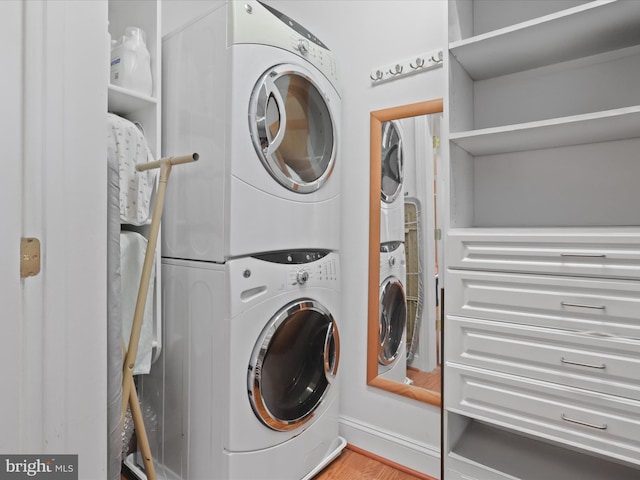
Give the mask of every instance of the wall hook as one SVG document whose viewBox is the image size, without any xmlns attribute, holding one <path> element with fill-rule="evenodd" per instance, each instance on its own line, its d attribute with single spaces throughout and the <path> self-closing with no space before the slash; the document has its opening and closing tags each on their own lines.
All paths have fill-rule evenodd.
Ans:
<svg viewBox="0 0 640 480">
<path fill-rule="evenodd" d="M 395 76 L 401 74 L 403 70 L 403 66 L 399 64 L 396 64 L 395 66 L 395 70 L 391 70 L 390 68 L 389 72 L 390 74 Z"/>
<path fill-rule="evenodd" d="M 424 58 L 418 57 L 415 61 L 415 65 L 412 63 L 409 64 L 411 68 L 415 70 L 416 69 L 421 68 L 424 66 L 425 62 Z"/>
<path fill-rule="evenodd" d="M 370 74 L 370 78 L 374 81 L 378 81 L 382 79 L 383 77 L 383 73 L 380 69 L 375 72 L 375 76 Z"/>
<path fill-rule="evenodd" d="M 417 54 L 411 57 L 385 65 L 379 67 L 369 71 L 369 75 L 370 79 L 374 85 L 381 84 L 391 80 L 395 80 L 410 75 L 429 71 L 443 66 L 443 50 L 436 50 L 426 53 Z"/>
<path fill-rule="evenodd" d="M 440 52 L 438 52 L 437 56 L 435 55 L 430 58 L 430 61 L 434 63 L 439 63 L 443 62 L 443 54 L 441 50 Z"/>
</svg>

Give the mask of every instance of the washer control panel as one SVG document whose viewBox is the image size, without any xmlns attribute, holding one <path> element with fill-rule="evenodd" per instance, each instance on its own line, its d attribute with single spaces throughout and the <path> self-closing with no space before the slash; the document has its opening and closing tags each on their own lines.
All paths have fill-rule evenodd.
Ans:
<svg viewBox="0 0 640 480">
<path fill-rule="evenodd" d="M 326 284 L 331 284 L 338 281 L 338 270 L 337 259 L 332 257 L 307 264 L 290 268 L 288 272 L 288 283 L 290 287 L 301 287 L 306 285 L 315 286 Z"/>
<path fill-rule="evenodd" d="M 283 251 L 266 253 L 253 256 L 254 258 L 271 263 L 287 265 L 286 283 L 289 289 L 302 287 L 307 285 L 314 286 L 319 286 L 336 287 L 339 280 L 339 258 L 337 254 L 328 250 L 295 250 L 291 251 Z"/>
<path fill-rule="evenodd" d="M 319 70 L 335 85 L 339 79 L 339 75 L 336 58 L 324 43 L 315 35 L 293 19 L 270 6 L 259 1 L 251 0 L 229 2 L 232 19 L 231 44 L 260 44 L 282 48 L 304 59 L 312 64 Z"/>
</svg>

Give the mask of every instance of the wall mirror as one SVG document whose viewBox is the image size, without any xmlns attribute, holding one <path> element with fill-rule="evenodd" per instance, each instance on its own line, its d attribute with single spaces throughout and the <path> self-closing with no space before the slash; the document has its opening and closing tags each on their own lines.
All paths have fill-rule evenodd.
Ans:
<svg viewBox="0 0 640 480">
<path fill-rule="evenodd" d="M 437 406 L 441 406 L 441 346 L 438 269 L 442 248 L 438 248 L 438 195 L 438 165 L 441 161 L 440 135 L 443 107 L 442 98 L 371 112 L 370 150 L 371 166 L 369 264 L 369 299 L 367 357 L 367 384 L 401 395 Z"/>
</svg>

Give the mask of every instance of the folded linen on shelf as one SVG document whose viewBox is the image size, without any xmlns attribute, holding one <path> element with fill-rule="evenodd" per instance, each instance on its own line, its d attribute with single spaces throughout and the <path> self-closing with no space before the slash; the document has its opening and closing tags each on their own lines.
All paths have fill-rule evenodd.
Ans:
<svg viewBox="0 0 640 480">
<path fill-rule="evenodd" d="M 135 225 L 142 225 L 148 221 L 150 214 L 150 204 L 155 180 L 156 170 L 137 172 L 135 168 L 138 163 L 145 163 L 154 160 L 142 131 L 133 122 L 108 112 L 108 158 L 116 157 L 119 165 L 120 183 L 120 218 L 123 223 Z"/>
<path fill-rule="evenodd" d="M 147 245 L 147 240 L 139 233 L 128 231 L 122 231 L 120 235 L 121 252 L 120 259 L 121 274 L 122 328 L 125 345 L 128 347 L 129 340 L 132 327 L 137 298 Z M 148 374 L 151 368 L 154 331 L 153 327 L 154 311 L 154 291 L 155 263 L 152 273 L 144 314 L 134 371 L 134 375 L 141 374 Z"/>
</svg>

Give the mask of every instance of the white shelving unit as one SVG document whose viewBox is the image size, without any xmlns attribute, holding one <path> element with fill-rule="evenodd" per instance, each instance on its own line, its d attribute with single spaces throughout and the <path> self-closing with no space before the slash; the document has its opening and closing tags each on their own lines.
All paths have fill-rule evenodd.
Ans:
<svg viewBox="0 0 640 480">
<path fill-rule="evenodd" d="M 632 2 L 612 0 L 590 2 L 485 33 L 473 36 L 449 43 L 449 50 L 473 80 L 479 80 L 497 77 L 513 73 L 615 50 L 640 44 L 640 32 L 637 27 L 640 22 L 640 14 Z M 508 7 L 504 8 L 519 8 L 518 6 Z M 555 2 L 561 6 L 563 2 Z"/>
<path fill-rule="evenodd" d="M 146 46 L 150 53 L 153 85 L 152 95 L 149 96 L 114 85 L 108 84 L 108 111 L 125 118 L 137 124 L 142 128 L 149 147 L 155 160 L 161 158 L 161 21 L 159 0 L 109 0 L 108 16 L 110 33 L 114 41 L 125 34 L 125 28 L 131 26 L 140 27 L 146 33 Z M 158 357 L 161 345 L 161 256 L 158 250 L 156 255 L 154 289 L 155 295 L 153 300 L 155 337 L 154 348 L 154 360 Z M 148 237 L 149 224 L 138 227 L 124 224 L 122 228 L 136 231 Z"/>
<path fill-rule="evenodd" d="M 636 328 L 640 297 L 640 199 L 638 150 L 640 146 L 640 41 L 640 2 L 559 0 L 535 1 L 453 0 L 449 2 L 448 104 L 450 201 L 446 256 L 444 447 L 445 479 L 519 479 L 526 480 L 555 478 L 588 480 L 640 478 L 640 398 L 635 371 L 640 367 L 640 335 Z"/>
</svg>

